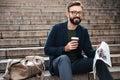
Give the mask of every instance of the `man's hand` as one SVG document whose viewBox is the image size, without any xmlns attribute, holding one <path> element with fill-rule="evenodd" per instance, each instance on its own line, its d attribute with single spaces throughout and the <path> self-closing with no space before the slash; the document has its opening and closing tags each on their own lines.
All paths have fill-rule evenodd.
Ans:
<svg viewBox="0 0 120 80">
<path fill-rule="evenodd" d="M 77 49 L 78 45 L 78 41 L 72 40 L 74 41 L 70 41 L 64 48 L 65 53 L 66 52 Z"/>
</svg>

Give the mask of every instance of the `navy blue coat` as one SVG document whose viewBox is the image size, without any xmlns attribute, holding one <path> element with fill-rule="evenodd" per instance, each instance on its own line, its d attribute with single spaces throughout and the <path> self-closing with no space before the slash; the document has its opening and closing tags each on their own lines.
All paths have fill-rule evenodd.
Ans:
<svg viewBox="0 0 120 80">
<path fill-rule="evenodd" d="M 65 54 L 67 53 L 63 51 L 63 50 L 65 46 L 68 42 L 68 35 L 67 31 L 68 33 L 67 24 L 69 22 L 62 22 L 64 23 L 60 23 L 53 26 L 48 36 L 45 46 L 44 50 L 46 55 L 48 55 L 50 58 L 50 65 L 49 69 L 50 67 L 50 72 L 53 73 L 52 67 L 52 63 L 54 59 L 61 55 Z M 82 53 L 82 49 L 83 50 L 86 56 L 89 57 L 94 57 L 95 53 L 95 52 L 92 47 L 91 44 L 89 36 L 88 31 L 87 29 L 79 25 L 78 24 L 76 31 L 77 29 L 76 36 L 79 37 L 79 45 L 77 49 L 77 53 L 76 54 L 81 58 L 83 57 L 81 53 Z"/>
</svg>

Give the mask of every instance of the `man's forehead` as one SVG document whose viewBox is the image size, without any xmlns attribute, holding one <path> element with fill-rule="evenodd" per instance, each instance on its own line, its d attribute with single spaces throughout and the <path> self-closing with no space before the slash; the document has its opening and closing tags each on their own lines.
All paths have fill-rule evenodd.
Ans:
<svg viewBox="0 0 120 80">
<path fill-rule="evenodd" d="M 71 6 L 69 9 L 71 10 L 82 11 L 82 7 L 80 6 Z"/>
</svg>

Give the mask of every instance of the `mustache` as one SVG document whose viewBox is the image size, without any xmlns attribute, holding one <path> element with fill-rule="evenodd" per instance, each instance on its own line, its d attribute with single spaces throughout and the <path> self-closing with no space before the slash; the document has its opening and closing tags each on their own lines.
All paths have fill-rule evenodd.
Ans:
<svg viewBox="0 0 120 80">
<path fill-rule="evenodd" d="M 80 17 L 75 17 L 72 19 L 80 19 Z"/>
</svg>

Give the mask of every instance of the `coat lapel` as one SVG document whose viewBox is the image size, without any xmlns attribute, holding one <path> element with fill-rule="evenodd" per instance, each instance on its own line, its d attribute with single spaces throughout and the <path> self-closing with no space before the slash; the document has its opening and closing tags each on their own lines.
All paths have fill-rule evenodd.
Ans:
<svg viewBox="0 0 120 80">
<path fill-rule="evenodd" d="M 81 26 L 77 26 L 77 30 L 76 34 L 77 32 L 76 36 L 79 37 L 79 40 L 82 39 L 82 35 Z"/>
<path fill-rule="evenodd" d="M 64 37 L 64 41 L 63 39 L 65 45 L 66 44 L 68 43 L 68 37 L 67 24 L 69 22 L 65 22 L 65 24 L 63 26 L 63 32 L 62 32 Z"/>
</svg>

